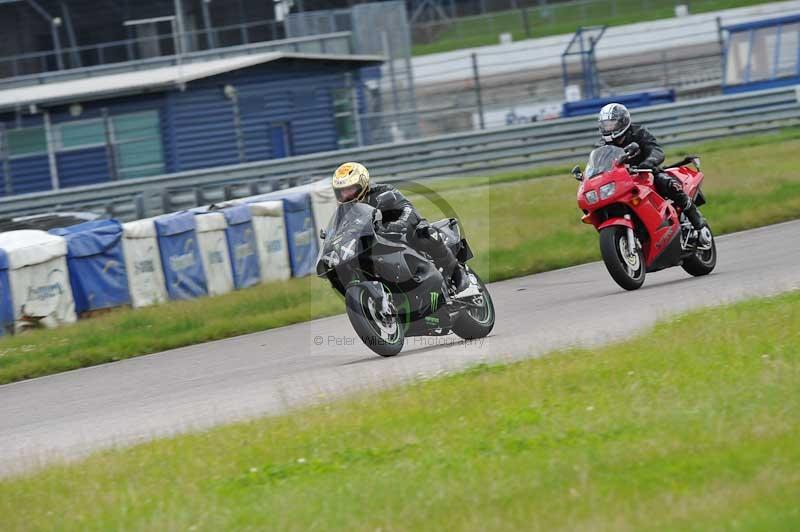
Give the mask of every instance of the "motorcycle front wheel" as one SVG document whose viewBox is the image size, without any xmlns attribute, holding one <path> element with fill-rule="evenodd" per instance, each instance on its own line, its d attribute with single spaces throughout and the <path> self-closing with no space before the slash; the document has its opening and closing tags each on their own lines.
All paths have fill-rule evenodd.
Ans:
<svg viewBox="0 0 800 532">
<path fill-rule="evenodd" d="M 468 274 L 475 279 L 469 279 L 478 285 L 480 292 L 478 295 L 471 296 L 467 302 L 469 306 L 467 309 L 461 311 L 454 320 L 452 326 L 452 331 L 460 337 L 466 340 L 476 339 L 486 337 L 491 331 L 495 323 L 495 314 L 493 302 L 490 294 L 484 283 L 477 274 L 470 270 Z"/>
<path fill-rule="evenodd" d="M 603 260 L 610 275 L 619 286 L 626 290 L 635 290 L 641 287 L 644 282 L 646 274 L 644 255 L 640 245 L 636 244 L 634 254 L 629 253 L 627 234 L 627 228 L 620 226 L 612 226 L 600 230 L 600 249 Z"/>
<path fill-rule="evenodd" d="M 396 356 L 402 349 L 404 341 L 404 329 L 396 313 L 387 314 L 383 312 L 381 300 L 375 299 L 365 287 L 360 285 L 356 285 L 347 289 L 345 297 L 347 315 L 356 333 L 364 344 L 375 353 L 384 357 Z"/>
</svg>

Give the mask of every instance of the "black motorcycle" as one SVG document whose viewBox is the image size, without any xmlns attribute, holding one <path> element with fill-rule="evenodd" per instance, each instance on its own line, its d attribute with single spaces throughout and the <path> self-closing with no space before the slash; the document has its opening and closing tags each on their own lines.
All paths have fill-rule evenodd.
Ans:
<svg viewBox="0 0 800 532">
<path fill-rule="evenodd" d="M 364 203 L 349 203 L 339 205 L 327 229 L 319 233 L 324 240 L 317 262 L 317 274 L 328 279 L 334 289 L 344 296 L 348 317 L 355 331 L 365 345 L 381 356 L 394 356 L 401 351 L 406 336 L 440 336 L 453 332 L 463 339 L 475 339 L 487 336 L 494 326 L 495 314 L 491 296 L 479 276 L 465 265 L 470 283 L 468 288 L 455 295 L 450 291 L 450 281 L 446 280 L 428 256 L 409 247 L 404 234 L 383 232 L 380 211 Z M 439 232 L 462 265 L 473 256 L 466 240 L 461 237 L 457 219 L 450 218 L 432 224 Z"/>
</svg>

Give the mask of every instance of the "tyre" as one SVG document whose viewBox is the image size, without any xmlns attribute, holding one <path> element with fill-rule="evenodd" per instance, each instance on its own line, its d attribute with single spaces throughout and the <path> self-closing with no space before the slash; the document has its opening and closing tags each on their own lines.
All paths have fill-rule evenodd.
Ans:
<svg viewBox="0 0 800 532">
<path fill-rule="evenodd" d="M 600 249 L 603 260 L 610 275 L 619 286 L 626 290 L 635 290 L 641 287 L 644 282 L 646 273 L 644 254 L 637 240 L 635 253 L 630 254 L 628 250 L 627 228 L 620 226 L 612 226 L 600 230 Z"/>
<path fill-rule="evenodd" d="M 452 322 L 452 331 L 461 338 L 468 340 L 486 337 L 492 331 L 495 321 L 495 312 L 493 302 L 490 294 L 484 283 L 477 274 L 470 270 L 468 275 L 473 276 L 480 289 L 480 294 L 465 300 L 470 304 L 469 308 L 461 311 Z"/>
<path fill-rule="evenodd" d="M 715 244 L 715 240 L 712 233 L 711 245 L 709 249 L 705 250 L 699 250 L 694 254 L 684 259 L 682 267 L 686 272 L 693 276 L 702 276 L 711 273 L 715 267 L 717 258 L 717 254 Z"/>
<path fill-rule="evenodd" d="M 347 314 L 351 324 L 356 333 L 365 345 L 378 355 L 386 357 L 395 356 L 401 351 L 404 341 L 404 329 L 393 306 L 391 306 L 392 311 L 388 315 L 382 311 L 382 303 L 380 299 L 375 299 L 366 287 L 359 285 L 355 285 L 347 290 L 345 297 Z"/>
</svg>

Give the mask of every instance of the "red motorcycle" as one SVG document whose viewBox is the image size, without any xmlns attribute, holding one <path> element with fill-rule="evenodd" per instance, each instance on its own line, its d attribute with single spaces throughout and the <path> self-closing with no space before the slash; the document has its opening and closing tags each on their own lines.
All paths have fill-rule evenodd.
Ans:
<svg viewBox="0 0 800 532">
<path fill-rule="evenodd" d="M 582 221 L 595 227 L 599 233 L 602 258 L 612 278 L 625 290 L 635 290 L 642 286 L 646 273 L 680 265 L 688 273 L 694 276 L 708 275 L 715 268 L 717 255 L 714 239 L 708 228 L 702 240 L 692 225 L 674 205 L 656 192 L 652 171 L 629 166 L 626 161 L 638 152 L 639 147 L 634 143 L 624 148 L 608 145 L 592 150 L 585 173 L 577 165 L 571 172 L 581 183 L 577 195 L 578 205 L 584 214 Z M 695 157 L 689 157 L 663 170 L 680 181 L 689 197 L 699 206 L 706 202 L 700 189 L 704 176 L 699 170 L 699 160 Z"/>
</svg>

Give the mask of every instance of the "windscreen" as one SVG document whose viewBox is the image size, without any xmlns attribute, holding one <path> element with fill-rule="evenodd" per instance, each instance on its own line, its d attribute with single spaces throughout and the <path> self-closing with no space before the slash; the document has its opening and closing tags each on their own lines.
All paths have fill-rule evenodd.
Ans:
<svg viewBox="0 0 800 532">
<path fill-rule="evenodd" d="M 622 148 L 615 146 L 608 145 L 597 148 L 591 152 L 586 168 L 585 175 L 587 179 L 591 178 L 602 173 L 612 169 L 615 163 L 624 157 L 625 152 Z"/>
<path fill-rule="evenodd" d="M 326 233 L 326 237 L 320 251 L 317 267 L 318 273 L 326 271 L 340 262 L 345 262 L 352 259 L 361 253 L 363 244 L 362 237 L 374 235 L 373 217 L 375 208 L 363 203 L 348 203 L 339 205 L 329 223 Z"/>
</svg>

